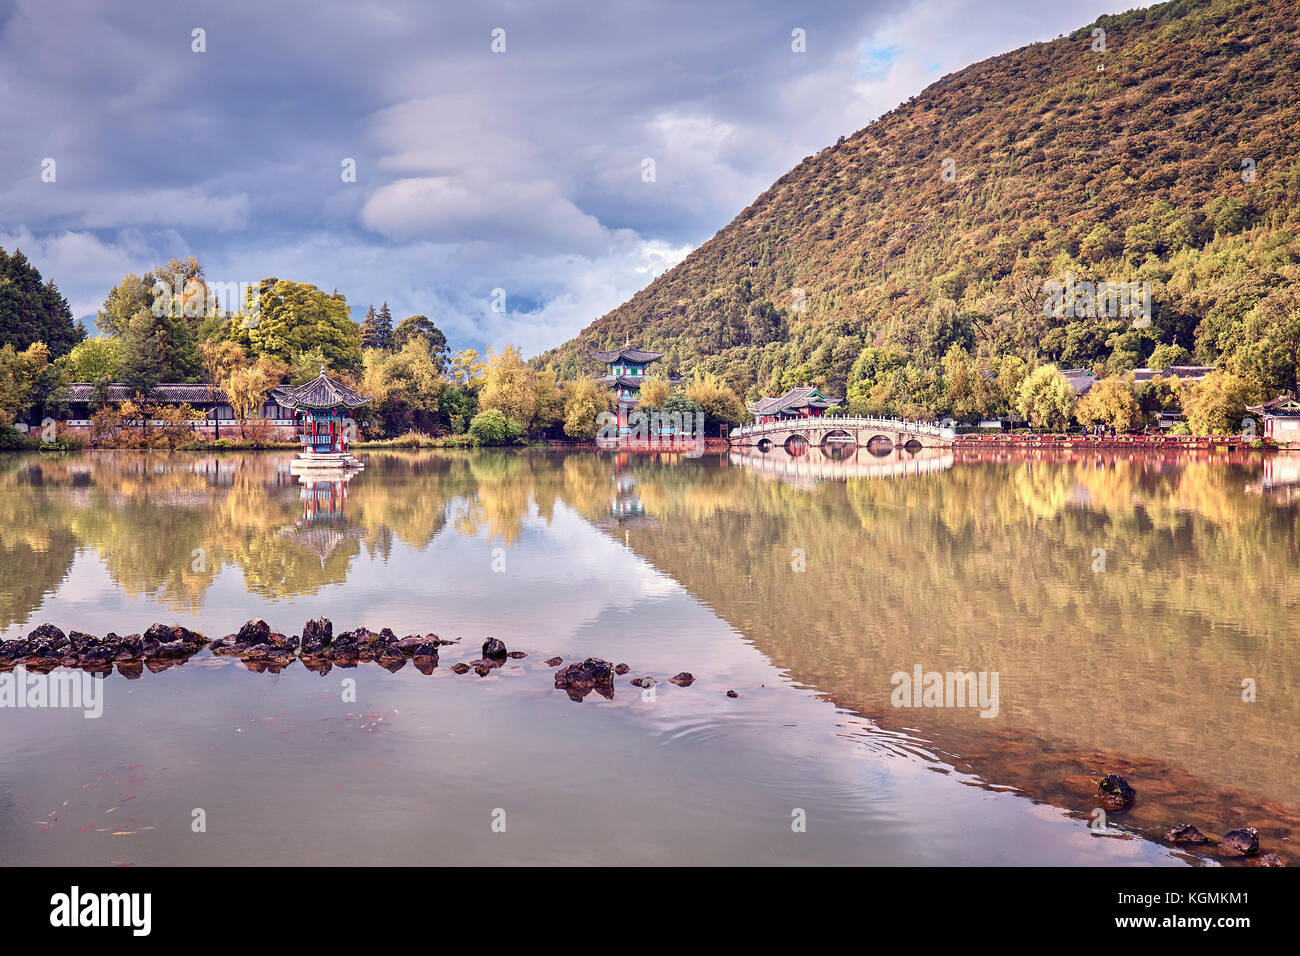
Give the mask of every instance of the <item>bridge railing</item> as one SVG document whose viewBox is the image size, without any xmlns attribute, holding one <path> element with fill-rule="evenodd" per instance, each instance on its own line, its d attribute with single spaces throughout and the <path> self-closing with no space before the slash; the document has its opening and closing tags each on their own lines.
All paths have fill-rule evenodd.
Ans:
<svg viewBox="0 0 1300 956">
<path fill-rule="evenodd" d="M 770 433 L 811 428 L 823 428 L 851 430 L 864 428 L 935 436 L 945 440 L 952 440 L 956 437 L 953 429 L 928 423 L 868 416 L 822 416 L 814 418 L 797 419 L 742 426 L 733 429 L 731 433 L 732 438 L 751 437 Z"/>
</svg>

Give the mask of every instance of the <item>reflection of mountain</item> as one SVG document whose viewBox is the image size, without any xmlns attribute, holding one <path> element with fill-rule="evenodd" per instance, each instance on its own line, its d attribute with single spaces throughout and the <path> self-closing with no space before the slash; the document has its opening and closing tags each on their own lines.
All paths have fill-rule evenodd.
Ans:
<svg viewBox="0 0 1300 956">
<path fill-rule="evenodd" d="M 1295 508 L 1280 509 L 1243 491 L 1259 460 L 1246 467 L 1212 461 L 1147 461 L 1139 456 L 1076 457 L 971 466 L 894 481 L 851 479 L 798 489 L 752 475 L 746 466 L 698 475 L 716 506 L 702 515 L 699 488 L 678 487 L 679 476 L 639 471 L 643 497 L 661 523 L 625 536 L 630 547 L 709 605 L 790 674 L 854 711 L 923 731 L 957 754 L 1016 755 L 1019 786 L 1070 775 L 1039 762 L 1051 754 L 1100 752 L 1154 758 L 1207 780 L 1241 787 L 1256 796 L 1300 807 L 1300 784 L 1292 770 L 1300 758 L 1300 651 L 1295 642 L 1300 526 Z M 893 710 L 890 675 L 919 663 L 928 670 L 996 670 L 1001 674 L 1002 718 L 988 722 L 963 709 Z M 1241 680 L 1247 676 L 1276 690 L 1269 701 L 1241 702 Z M 1105 572 L 1092 571 L 1097 548 L 1105 550 Z M 805 554 L 803 573 L 792 570 L 795 551 Z M 1010 728 L 1019 742 L 1003 743 L 996 733 Z"/>
<path fill-rule="evenodd" d="M 103 454 L 62 459 L 14 458 L 0 466 L 0 621 L 21 621 L 67 576 L 78 548 L 95 554 L 124 592 L 153 594 L 179 608 L 196 605 L 221 569 L 238 567 L 250 591 L 276 596 L 304 594 L 345 579 L 361 550 L 387 558 L 396 542 L 419 550 L 447 529 L 513 543 L 529 520 L 549 521 L 561 502 L 612 533 L 711 607 L 792 676 L 852 710 L 919 729 L 942 749 L 972 759 L 993 776 L 1073 806 L 1037 781 L 1061 778 L 1064 755 L 1082 752 L 1151 758 L 1207 781 L 1233 783 L 1259 798 L 1300 806 L 1300 786 L 1291 770 L 1300 758 L 1300 654 L 1294 625 L 1300 605 L 1300 508 L 1247 490 L 1285 486 L 1289 459 L 1248 455 L 1147 455 L 1050 451 L 1030 456 L 1002 449 L 818 462 L 815 449 L 795 462 L 740 454 L 705 458 L 526 451 L 372 453 L 365 473 L 344 490 L 320 489 L 304 501 L 284 456 Z M 893 711 L 889 676 L 919 663 L 928 670 L 995 669 L 1001 675 L 1002 715 L 990 721 L 961 710 Z M 1245 705 L 1239 691 L 1245 677 L 1258 682 L 1259 701 Z"/>
</svg>

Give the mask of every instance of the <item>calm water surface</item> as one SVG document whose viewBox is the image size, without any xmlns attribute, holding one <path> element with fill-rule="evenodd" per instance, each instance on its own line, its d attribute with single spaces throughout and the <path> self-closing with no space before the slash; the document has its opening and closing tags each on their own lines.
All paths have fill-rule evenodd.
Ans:
<svg viewBox="0 0 1300 956">
<path fill-rule="evenodd" d="M 700 457 L 531 452 L 372 452 L 357 478 L 310 492 L 289 473 L 289 456 L 110 453 L 0 458 L 0 638 L 19 637 L 43 621 L 94 633 L 141 631 L 157 620 L 220 637 L 254 616 L 292 634 L 310 617 L 454 639 L 431 674 L 367 664 L 319 675 L 296 663 L 275 674 L 203 652 L 177 668 L 106 679 L 102 719 L 60 710 L 0 709 L 0 860 L 28 864 L 804 863 L 927 864 L 1187 864 L 1217 860 L 1163 844 L 1168 826 L 1188 821 L 1213 834 L 1255 824 L 1265 847 L 1293 857 L 1300 842 L 1300 679 L 1297 470 L 1294 457 L 937 453 L 820 453 L 738 453 Z M 975 708 L 893 708 L 891 675 L 923 670 L 998 672 L 999 714 L 983 719 Z M 593 693 L 578 704 L 552 685 L 551 655 L 628 662 L 611 701 Z M 1138 804 L 1101 835 L 1088 830 L 1098 773 L 1121 769 L 1139 790 Z M 450 664 L 474 659 L 487 635 L 529 655 L 483 677 L 452 674 Z M 627 678 L 695 673 L 691 688 L 661 683 L 650 701 Z M 1253 704 L 1242 701 L 1243 679 L 1259 688 Z M 206 816 L 206 833 L 191 830 L 196 808 Z"/>
</svg>

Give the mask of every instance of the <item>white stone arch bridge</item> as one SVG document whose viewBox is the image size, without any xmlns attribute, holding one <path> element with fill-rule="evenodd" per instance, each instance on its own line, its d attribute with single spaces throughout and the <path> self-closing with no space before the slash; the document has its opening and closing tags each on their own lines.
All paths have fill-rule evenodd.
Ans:
<svg viewBox="0 0 1300 956">
<path fill-rule="evenodd" d="M 733 445 L 767 447 L 790 446 L 791 442 L 800 439 L 812 446 L 842 444 L 863 447 L 936 448 L 953 446 L 956 436 L 954 429 L 932 424 L 902 420 L 859 416 L 834 416 L 796 419 L 737 427 L 731 431 L 730 440 Z"/>
</svg>

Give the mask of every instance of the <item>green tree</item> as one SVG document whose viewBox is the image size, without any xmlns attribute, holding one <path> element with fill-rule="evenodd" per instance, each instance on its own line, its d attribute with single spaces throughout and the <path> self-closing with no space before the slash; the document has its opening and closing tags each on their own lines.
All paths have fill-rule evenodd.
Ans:
<svg viewBox="0 0 1300 956">
<path fill-rule="evenodd" d="M 1069 423 L 1076 401 L 1075 391 L 1069 382 L 1053 364 L 1037 367 L 1023 382 L 1019 391 L 1017 405 L 1021 417 L 1036 429 L 1064 429 Z"/>
<path fill-rule="evenodd" d="M 364 369 L 360 390 L 372 400 L 371 415 L 378 418 L 386 435 L 392 436 L 412 429 L 433 433 L 440 422 L 440 401 L 448 386 L 424 339 L 418 337 L 409 340 L 401 351 L 392 353 L 377 349 L 364 349 Z"/>
<path fill-rule="evenodd" d="M 45 344 L 52 359 L 64 355 L 86 336 L 85 329 L 74 321 L 66 299 L 60 294 L 52 281 L 43 281 L 40 273 L 18 249 L 10 256 L 0 247 L 0 344 L 8 344 L 20 351 L 39 341 Z"/>
<path fill-rule="evenodd" d="M 1249 417 L 1247 406 L 1256 397 L 1257 391 L 1248 380 L 1221 370 L 1210 374 L 1203 379 L 1183 386 L 1181 402 L 1185 419 L 1192 435 L 1235 434 L 1243 430 Z"/>
<path fill-rule="evenodd" d="M 1148 368 L 1163 371 L 1171 366 L 1187 364 L 1190 360 L 1190 355 L 1186 349 L 1176 344 L 1160 344 L 1154 348 L 1146 363 Z"/>
<path fill-rule="evenodd" d="M 1076 405 L 1074 413 L 1077 420 L 1085 427 L 1101 425 L 1120 433 L 1130 432 L 1141 420 L 1141 410 L 1134 393 L 1131 377 L 1114 376 L 1097 381 Z"/>
<path fill-rule="evenodd" d="M 745 420 L 746 408 L 739 396 L 719 377 L 706 374 L 696 378 L 686 386 L 685 395 L 704 412 L 707 426 L 729 425 L 736 426 Z"/>
<path fill-rule="evenodd" d="M 989 411 L 994 402 L 991 384 L 976 361 L 962 347 L 953 345 L 944 357 L 942 365 L 946 404 L 954 418 L 962 422 L 981 420 Z"/>
<path fill-rule="evenodd" d="M 114 336 L 102 335 L 79 342 L 64 358 L 70 381 L 92 383 L 101 382 L 110 383 L 116 381 L 122 365 L 122 341 Z"/>
<path fill-rule="evenodd" d="M 399 352 L 411 338 L 422 337 L 427 341 L 430 352 L 441 369 L 446 367 L 448 352 L 448 344 L 445 334 L 425 315 L 412 315 L 401 320 L 393 330 L 392 341 L 392 349 Z"/>
<path fill-rule="evenodd" d="M 330 367 L 339 371 L 358 371 L 362 364 L 361 328 L 350 318 L 345 297 L 337 292 L 326 294 L 311 284 L 267 277 L 259 285 L 256 301 L 256 314 L 237 315 L 231 325 L 233 337 L 255 355 L 274 357 L 292 365 L 297 354 L 319 348 Z"/>
<path fill-rule="evenodd" d="M 0 426 L 10 426 L 33 406 L 47 398 L 49 389 L 42 386 L 50 367 L 50 351 L 44 344 L 37 342 L 20 351 L 16 350 L 9 342 L 0 347 Z"/>
<path fill-rule="evenodd" d="M 1259 302 L 1246 318 L 1245 324 L 1246 354 L 1240 363 L 1246 372 L 1273 390 L 1287 389 L 1295 393 L 1298 383 L 1297 353 L 1300 349 L 1300 274 L 1293 272 L 1290 283 L 1276 289 Z"/>
<path fill-rule="evenodd" d="M 506 416 L 499 409 L 493 408 L 478 413 L 470 423 L 468 433 L 477 445 L 498 445 L 517 440 L 522 435 L 523 427 L 519 422 Z"/>
<path fill-rule="evenodd" d="M 143 394 L 160 382 L 188 382 L 196 379 L 202 368 L 194 331 L 184 317 L 175 315 L 155 315 L 148 309 L 139 311 L 132 319 L 122 340 L 122 353 L 121 378 L 124 383 Z"/>
</svg>

